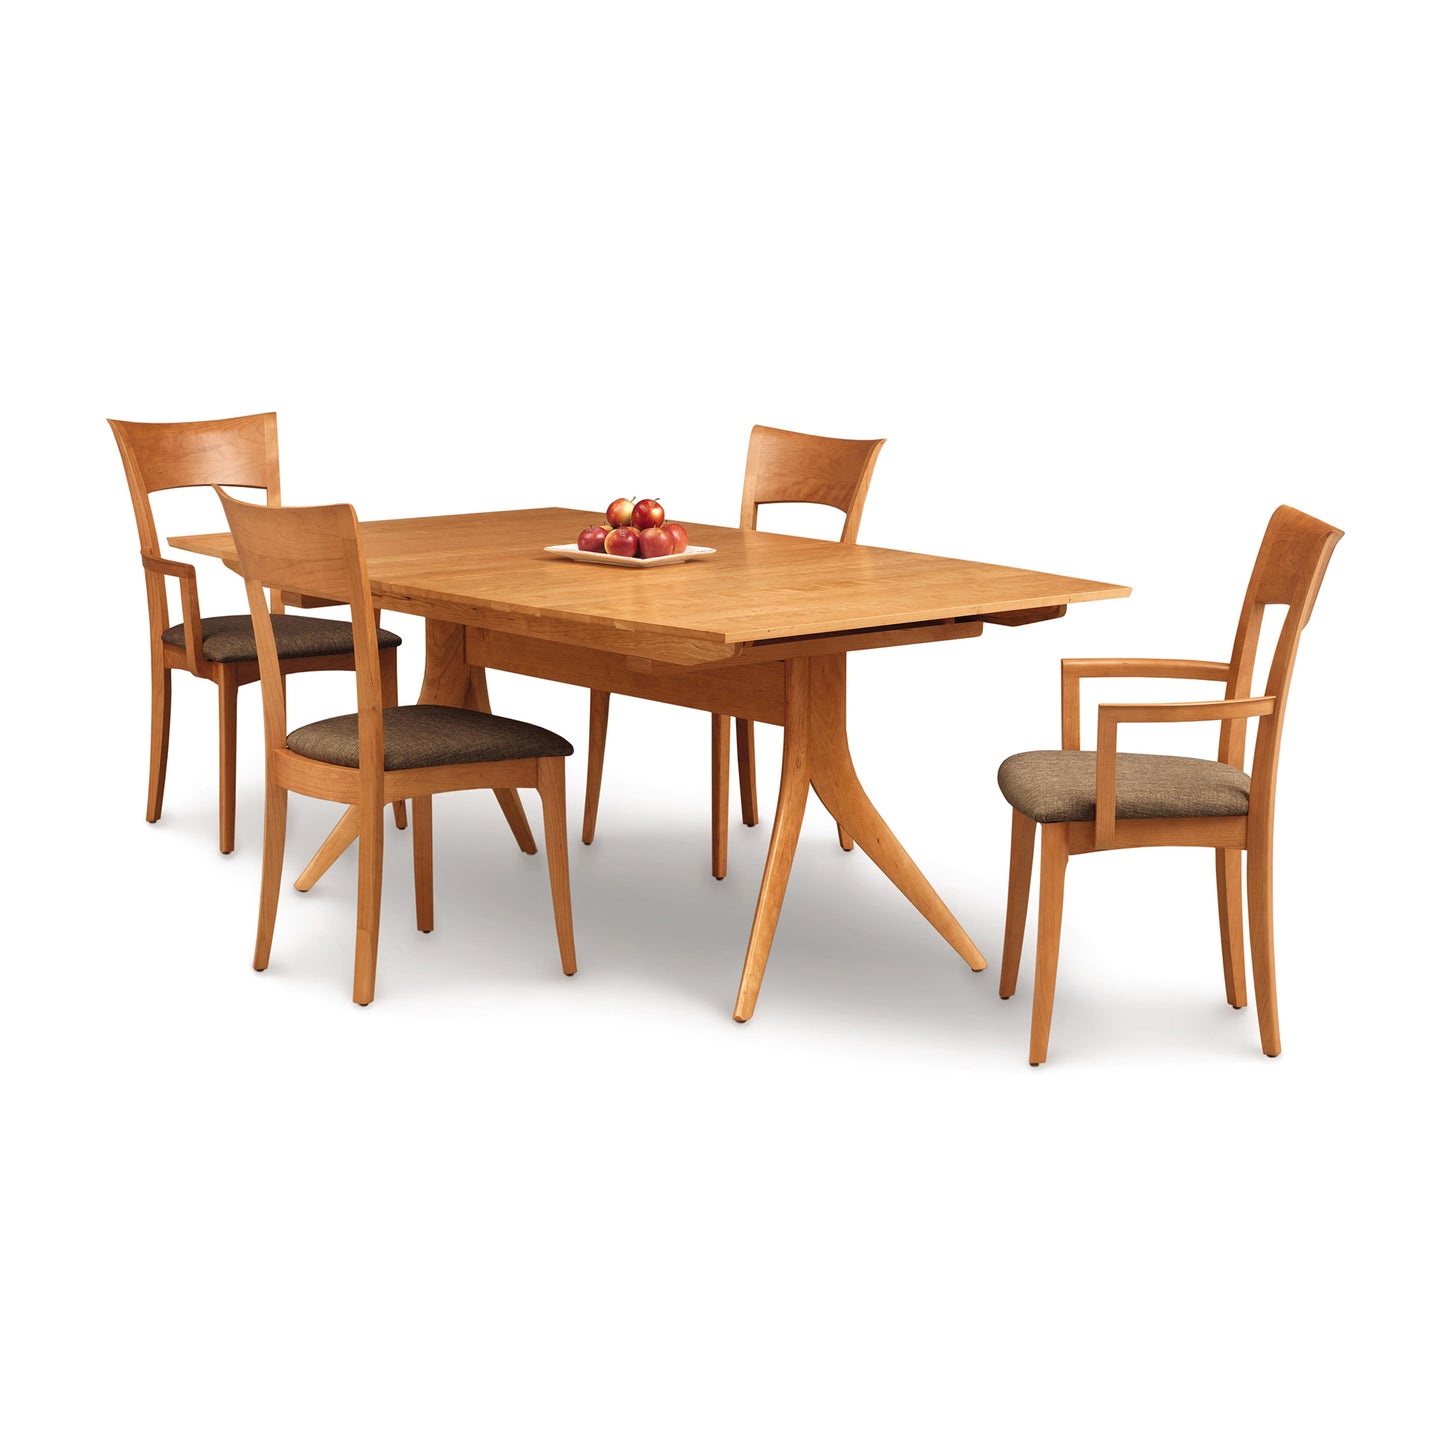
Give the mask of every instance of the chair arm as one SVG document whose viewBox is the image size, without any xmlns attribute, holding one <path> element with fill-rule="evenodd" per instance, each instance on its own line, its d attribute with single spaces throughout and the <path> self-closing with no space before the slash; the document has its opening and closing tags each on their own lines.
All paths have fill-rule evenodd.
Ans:
<svg viewBox="0 0 1445 1445">
<path fill-rule="evenodd" d="M 1095 847 L 1101 849 L 1113 847 L 1116 821 L 1117 729 L 1121 722 L 1179 722 L 1212 721 L 1264 716 L 1275 712 L 1274 697 L 1179 703 L 1107 704 L 1099 706 L 1096 763 L 1095 828 Z"/>
<path fill-rule="evenodd" d="M 1066 658 L 1061 661 L 1061 685 L 1062 745 L 1065 750 L 1078 750 L 1080 746 L 1080 678 L 1146 677 L 1216 681 L 1227 684 L 1230 664 L 1194 660 L 1135 658 Z"/>
<path fill-rule="evenodd" d="M 185 638 L 185 649 L 188 669 L 199 676 L 201 669 L 201 653 L 202 631 L 195 569 L 192 564 L 142 553 L 143 568 L 149 573 L 177 578 L 180 585 L 180 595 Z M 161 616 L 165 619 L 167 610 L 163 608 Z"/>
</svg>

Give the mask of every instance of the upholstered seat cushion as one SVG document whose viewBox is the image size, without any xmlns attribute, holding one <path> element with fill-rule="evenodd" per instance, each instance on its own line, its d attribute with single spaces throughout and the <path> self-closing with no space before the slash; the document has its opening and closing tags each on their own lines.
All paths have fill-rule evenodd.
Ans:
<svg viewBox="0 0 1445 1445">
<path fill-rule="evenodd" d="M 1117 756 L 1116 816 L 1121 819 L 1220 816 L 1239 816 L 1248 813 L 1250 782 L 1248 774 L 1222 763 L 1197 758 L 1120 752 Z M 999 767 L 998 780 L 1001 791 L 1014 808 L 1041 823 L 1091 821 L 1095 818 L 1096 753 L 1076 750 L 1027 752 L 1008 757 Z"/>
<path fill-rule="evenodd" d="M 384 767 L 387 771 L 436 766 L 571 755 L 573 748 L 568 741 L 548 729 L 522 721 L 461 708 L 431 705 L 412 705 L 382 710 Z M 319 721 L 294 730 L 286 740 L 290 751 L 324 762 L 349 767 L 359 766 L 358 715 L 350 714 Z"/>
<path fill-rule="evenodd" d="M 350 653 L 353 647 L 351 625 L 343 621 L 306 615 L 278 614 L 271 619 L 280 659 Z M 257 652 L 252 622 L 250 615 L 201 618 L 202 636 L 201 653 L 210 661 L 221 663 L 257 661 Z M 184 624 L 177 624 L 162 633 L 162 642 L 179 647 L 185 647 Z M 378 647 L 384 649 L 399 646 L 402 639 L 396 633 L 377 628 Z"/>
</svg>

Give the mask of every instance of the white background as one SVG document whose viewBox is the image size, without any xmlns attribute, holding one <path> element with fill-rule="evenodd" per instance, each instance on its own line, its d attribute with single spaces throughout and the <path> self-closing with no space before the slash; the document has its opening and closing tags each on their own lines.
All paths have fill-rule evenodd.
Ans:
<svg viewBox="0 0 1445 1445">
<path fill-rule="evenodd" d="M 575 6 L 57 6 L 10 23 L 4 49 L 4 398 L 11 569 L 6 717 L 12 779 L 2 1040 L 7 1434 L 15 1440 L 980 1441 L 1426 1438 L 1439 1283 L 1435 1042 L 1439 1001 L 1435 842 L 1442 288 L 1440 48 L 1428 4 Z M 618 700 L 597 845 L 578 846 L 585 695 L 497 676 L 493 704 L 569 734 L 579 974 L 559 974 L 541 859 L 520 856 L 489 798 L 438 803 L 437 932 L 413 931 L 408 836 L 390 832 L 378 995 L 367 1011 L 350 1004 L 354 863 L 342 863 L 309 898 L 285 890 L 270 973 L 249 969 L 259 861 L 260 700 L 244 695 L 237 851 L 215 851 L 214 690 L 179 677 L 164 820 L 144 825 L 147 682 L 143 587 L 122 471 L 104 418 L 171 421 L 277 410 L 287 500 L 352 502 L 368 517 L 659 496 L 680 520 L 734 522 L 749 426 L 884 437 L 862 541 L 1073 573 L 1135 588 L 1044 626 L 856 658 L 850 700 L 855 757 L 875 801 L 993 963 L 975 977 L 817 810 L 809 813 L 756 1018 L 740 1028 L 730 1014 L 767 835 L 735 824 L 730 878 L 708 878 L 706 718 Z M 1280 783 L 1276 903 L 1283 1057 L 1261 1056 L 1254 1014 L 1224 1005 L 1209 855 L 1159 851 L 1072 866 L 1050 1062 L 1026 1067 L 1031 961 L 1013 1002 L 997 1000 L 1009 819 L 993 775 L 1006 753 L 1055 743 L 1060 655 L 1225 656 L 1259 533 L 1280 501 L 1345 529 L 1298 663 Z M 294 718 L 345 709 L 344 678 L 294 683 Z M 325 832 L 332 809 L 295 803 L 287 874 Z M 405 697 L 421 678 L 421 622 L 396 615 Z M 213 498 L 160 513 L 163 533 L 218 528 Z M 236 580 L 201 562 L 205 609 L 241 610 Z M 764 730 L 764 820 L 771 821 L 778 734 Z"/>
</svg>

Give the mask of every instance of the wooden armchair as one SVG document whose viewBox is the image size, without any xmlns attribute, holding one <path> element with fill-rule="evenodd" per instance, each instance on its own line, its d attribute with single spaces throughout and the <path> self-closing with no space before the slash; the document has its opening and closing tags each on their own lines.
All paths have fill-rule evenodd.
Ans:
<svg viewBox="0 0 1445 1445">
<path fill-rule="evenodd" d="M 771 503 L 806 503 L 830 506 L 845 514 L 840 542 L 855 544 L 873 470 L 885 439 L 858 441 L 809 435 L 755 425 L 751 433 L 744 478 L 740 528 L 757 531 L 759 506 Z M 729 779 L 729 717 L 712 715 L 712 873 L 718 880 L 726 876 Z M 610 693 L 594 690 L 590 696 L 588 763 L 581 839 L 585 845 L 593 842 L 607 734 Z M 749 719 L 736 720 L 736 739 L 742 815 L 746 826 L 759 822 L 755 769 L 754 723 Z M 850 850 L 853 842 L 839 825 L 839 845 Z"/>
<path fill-rule="evenodd" d="M 1068 858 L 1077 854 L 1144 846 L 1190 846 L 1214 848 L 1226 1000 L 1237 1009 L 1246 1005 L 1241 857 L 1247 855 L 1248 917 L 1257 1014 L 1263 1052 L 1272 1057 L 1280 1053 L 1273 945 L 1272 867 L 1275 785 L 1285 707 L 1298 644 L 1335 545 L 1343 532 L 1290 507 L 1278 507 L 1268 524 L 1249 583 L 1229 663 L 1151 659 L 1065 659 L 1062 664 L 1062 751 L 1017 754 L 1003 761 L 998 785 L 1014 810 L 1000 997 L 1009 998 L 1017 985 L 1037 824 L 1043 826 L 1039 914 L 1029 1062 L 1037 1066 L 1047 1055 L 1061 931 L 1064 877 Z M 1226 695 L 1222 701 L 1100 705 L 1096 752 L 1080 751 L 1080 679 L 1088 677 L 1154 677 L 1223 683 Z M 1218 760 L 1117 752 L 1117 731 L 1120 723 L 1220 721 Z M 1263 613 L 1272 603 L 1287 606 L 1263 695 L 1250 696 Z M 1243 772 L 1249 718 L 1259 719 L 1251 770 Z"/>
<path fill-rule="evenodd" d="M 276 415 L 268 413 L 213 421 L 157 424 L 109 420 L 123 461 L 139 535 L 148 602 L 151 664 L 151 729 L 147 822 L 160 819 L 165 786 L 170 724 L 172 671 L 180 670 L 217 684 L 219 697 L 220 851 L 229 854 L 234 848 L 237 690 L 260 676 L 252 619 L 247 615 L 201 616 L 194 565 L 162 557 L 150 499 L 157 490 L 218 484 L 264 490 L 268 507 L 281 505 Z M 273 595 L 271 609 L 282 673 L 354 669 L 352 624 L 328 618 L 287 616 L 281 597 Z M 402 638 L 379 627 L 379 612 L 372 620 L 382 660 L 382 688 L 390 706 L 397 701 L 396 650 Z M 179 581 L 182 621 L 171 625 L 165 578 Z M 405 802 L 396 802 L 396 826 L 405 827 Z"/>
<path fill-rule="evenodd" d="M 535 788 L 541 795 L 555 925 L 564 974 L 575 972 L 565 821 L 565 762 L 572 744 L 543 727 L 466 708 L 431 705 L 396 706 L 384 697 L 378 647 L 367 626 L 371 613 L 370 585 L 356 515 L 349 505 L 291 508 L 248 505 L 222 494 L 257 637 L 266 735 L 265 829 L 260 907 L 253 968 L 268 967 L 282 872 L 288 792 L 355 806 L 359 830 L 358 892 L 353 993 L 356 1004 L 368 1005 L 374 997 L 381 895 L 385 803 L 413 798 L 413 850 L 417 928 L 429 932 L 433 926 L 432 797 L 438 793 L 470 789 Z M 269 613 L 262 586 L 337 599 L 348 605 L 360 644 L 355 650 L 358 711 L 289 730 L 275 616 Z"/>
</svg>

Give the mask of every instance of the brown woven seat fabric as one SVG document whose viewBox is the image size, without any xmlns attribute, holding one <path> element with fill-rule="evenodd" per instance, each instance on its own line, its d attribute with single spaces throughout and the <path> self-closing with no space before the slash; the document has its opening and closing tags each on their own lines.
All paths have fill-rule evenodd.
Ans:
<svg viewBox="0 0 1445 1445">
<path fill-rule="evenodd" d="M 1123 752 L 1117 754 L 1116 816 L 1121 819 L 1221 816 L 1240 816 L 1248 813 L 1250 784 L 1249 775 L 1224 763 L 1196 758 Z M 997 772 L 1000 789 L 1013 808 L 1040 823 L 1091 821 L 1095 818 L 1096 754 L 1092 751 L 1031 751 L 1006 758 Z"/>
<path fill-rule="evenodd" d="M 572 744 L 548 729 L 522 721 L 461 708 L 431 705 L 412 705 L 382 710 L 384 766 L 386 771 L 447 765 L 572 755 Z M 318 761 L 348 767 L 359 766 L 358 715 L 350 714 L 314 722 L 293 731 L 287 738 L 287 749 Z"/>
<path fill-rule="evenodd" d="M 279 658 L 283 660 L 307 656 L 340 655 L 354 650 L 350 623 L 333 619 L 278 613 L 272 621 Z M 202 654 L 210 661 L 221 663 L 257 661 L 257 652 L 252 621 L 249 615 L 202 618 Z M 162 641 L 169 645 L 185 647 L 184 624 L 178 624 L 162 632 Z M 377 628 L 378 647 L 384 649 L 400 646 L 402 640 L 400 636 L 385 629 Z"/>
</svg>

